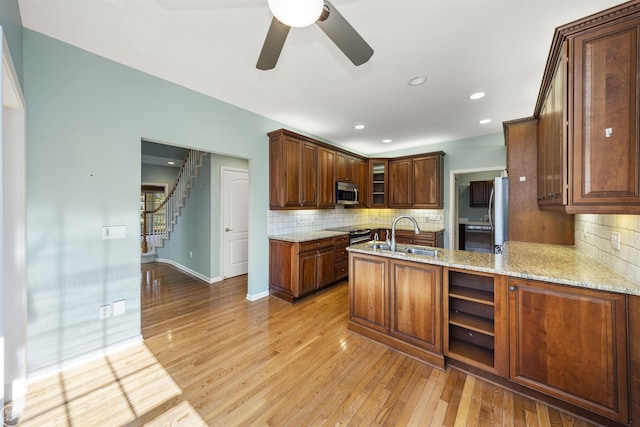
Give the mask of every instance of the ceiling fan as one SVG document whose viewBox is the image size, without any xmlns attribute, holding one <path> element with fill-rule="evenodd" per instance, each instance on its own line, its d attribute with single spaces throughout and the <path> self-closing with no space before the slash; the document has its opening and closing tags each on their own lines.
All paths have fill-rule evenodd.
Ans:
<svg viewBox="0 0 640 427">
<path fill-rule="evenodd" d="M 274 16 L 270 26 L 256 66 L 259 70 L 269 70 L 275 67 L 289 31 L 291 27 L 307 27 L 315 22 L 348 58 L 357 66 L 366 63 L 373 54 L 373 50 L 348 22 L 328 0 L 268 0 L 269 8 Z"/>
</svg>

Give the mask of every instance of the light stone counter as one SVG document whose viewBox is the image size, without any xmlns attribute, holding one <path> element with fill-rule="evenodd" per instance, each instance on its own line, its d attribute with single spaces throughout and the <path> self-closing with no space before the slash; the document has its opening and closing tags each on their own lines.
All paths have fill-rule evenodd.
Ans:
<svg viewBox="0 0 640 427">
<path fill-rule="evenodd" d="M 267 237 L 270 239 L 291 242 L 302 242 L 316 240 L 338 236 L 343 235 L 348 235 L 348 233 L 337 231 L 317 230 L 319 231 L 313 231 L 294 233 L 289 233 L 281 235 L 274 235 Z"/>
<path fill-rule="evenodd" d="M 633 282 L 591 257 L 577 250 L 572 246 L 567 246 L 514 242 L 507 242 L 502 255 L 443 249 L 437 249 L 439 253 L 436 257 L 423 255 L 416 255 L 399 252 L 393 253 L 387 250 L 374 249 L 370 242 L 347 247 L 348 251 L 411 261 L 503 275 L 514 277 L 544 281 L 580 287 L 634 295 L 640 295 L 640 285 Z M 398 245 L 406 248 L 414 245 Z"/>
</svg>

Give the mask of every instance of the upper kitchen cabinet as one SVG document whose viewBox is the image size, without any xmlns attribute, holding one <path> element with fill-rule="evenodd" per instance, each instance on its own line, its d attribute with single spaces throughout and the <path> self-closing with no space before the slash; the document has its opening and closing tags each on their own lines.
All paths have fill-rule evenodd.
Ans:
<svg viewBox="0 0 640 427">
<path fill-rule="evenodd" d="M 553 75 L 545 96 L 539 116 L 538 129 L 537 157 L 538 171 L 537 187 L 538 191 L 537 199 L 539 207 L 562 206 L 567 205 L 567 114 L 567 87 L 566 83 L 567 67 L 567 46 L 564 42 L 561 53 L 556 62 Z"/>
<path fill-rule="evenodd" d="M 470 207 L 489 207 L 489 202 L 491 191 L 493 187 L 494 182 L 491 180 L 484 180 L 482 181 L 472 181 L 469 183 L 470 187 Z"/>
<path fill-rule="evenodd" d="M 336 203 L 335 196 L 335 173 L 336 151 L 322 147 L 318 147 L 318 154 L 317 183 L 318 187 L 317 191 L 318 207 L 321 208 L 334 208 Z"/>
<path fill-rule="evenodd" d="M 270 209 L 293 209 L 327 207 L 333 208 L 333 184 L 334 166 L 331 162 L 335 154 L 319 146 L 306 137 L 282 129 L 269 133 L 270 179 Z M 321 161 L 322 171 L 318 168 Z"/>
<path fill-rule="evenodd" d="M 443 207 L 443 160 L 444 152 L 435 152 L 426 154 L 389 160 L 389 207 L 396 208 L 416 208 L 439 209 Z"/>
<path fill-rule="evenodd" d="M 357 184 L 360 191 L 359 198 L 359 204 L 354 206 L 364 206 L 367 202 L 367 189 L 369 165 L 367 160 L 347 153 L 338 151 L 336 154 L 336 181 L 340 181 L 351 182 Z"/>
<path fill-rule="evenodd" d="M 640 98 L 638 82 L 638 42 L 640 22 L 640 1 L 631 1 L 560 27 L 556 30 L 535 111 L 535 117 L 539 119 L 538 136 L 539 187 L 538 192 L 539 207 L 564 206 L 568 213 L 640 213 L 640 141 L 638 131 L 638 119 Z"/>
<path fill-rule="evenodd" d="M 367 207 L 376 208 L 386 208 L 388 205 L 388 185 L 389 183 L 388 160 L 384 159 L 369 159 L 369 190 L 367 202 Z"/>
<path fill-rule="evenodd" d="M 574 101 L 573 118 L 573 166 L 569 210 L 575 212 L 640 213 L 639 163 L 638 104 L 640 100 L 638 89 L 638 35 L 640 24 L 640 6 L 636 6 L 637 11 L 632 19 L 622 21 L 576 37 L 571 42 L 574 64 L 573 97 Z"/>
</svg>

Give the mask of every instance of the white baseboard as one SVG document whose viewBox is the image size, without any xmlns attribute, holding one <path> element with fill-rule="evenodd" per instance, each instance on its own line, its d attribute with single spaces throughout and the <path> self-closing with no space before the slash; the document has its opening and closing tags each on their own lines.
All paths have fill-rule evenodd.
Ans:
<svg viewBox="0 0 640 427">
<path fill-rule="evenodd" d="M 140 344 L 144 341 L 142 335 L 138 335 L 138 336 L 127 339 L 88 353 L 63 361 L 57 363 L 53 365 L 27 373 L 28 382 L 39 380 L 57 374 L 62 371 L 85 364 L 105 356 L 122 350 L 131 346 Z"/>
<path fill-rule="evenodd" d="M 269 296 L 269 290 L 268 290 L 255 294 L 253 294 L 247 293 L 246 299 L 252 302 L 253 302 L 258 300 Z"/>
<path fill-rule="evenodd" d="M 220 276 L 213 278 L 208 277 L 198 272 L 176 262 L 172 260 L 168 259 L 160 258 L 156 258 L 156 262 L 166 263 L 171 265 L 186 273 L 199 279 L 209 284 L 224 280 Z"/>
</svg>

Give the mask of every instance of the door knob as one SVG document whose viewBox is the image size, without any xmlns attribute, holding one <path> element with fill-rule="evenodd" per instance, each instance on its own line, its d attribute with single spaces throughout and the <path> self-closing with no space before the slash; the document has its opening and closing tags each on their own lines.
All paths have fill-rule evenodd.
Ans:
<svg viewBox="0 0 640 427">
<path fill-rule="evenodd" d="M 233 231 L 233 229 L 228 227 L 224 229 L 226 230 L 224 231 L 228 232 Z"/>
</svg>

